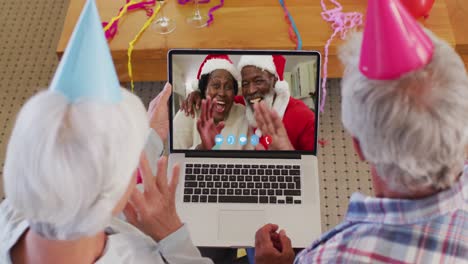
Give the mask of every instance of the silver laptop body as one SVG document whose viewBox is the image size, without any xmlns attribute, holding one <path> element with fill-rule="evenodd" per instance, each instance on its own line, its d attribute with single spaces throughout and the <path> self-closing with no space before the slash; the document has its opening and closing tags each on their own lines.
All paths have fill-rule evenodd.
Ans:
<svg viewBox="0 0 468 264">
<path fill-rule="evenodd" d="M 320 53 L 312 51 L 256 51 L 234 50 L 171 50 L 168 55 L 168 67 L 169 81 L 174 84 L 174 93 L 171 99 L 170 117 L 171 121 L 169 168 L 177 163 L 182 167 L 176 197 L 177 210 L 182 220 L 188 227 L 195 246 L 212 247 L 253 247 L 256 231 L 265 224 L 272 223 L 279 225 L 279 229 L 284 229 L 292 241 L 293 247 L 306 247 L 321 234 L 320 192 L 316 151 L 317 147 L 317 135 L 310 136 L 315 143 L 315 151 L 225 151 L 221 150 L 199 151 L 191 149 L 173 149 L 174 126 L 172 121 L 178 109 L 174 105 L 177 91 L 173 74 L 174 67 L 182 68 L 185 66 L 175 65 L 175 58 L 184 58 L 180 61 L 191 63 L 198 69 L 200 61 L 189 59 L 192 57 L 216 53 L 223 53 L 233 57 L 246 54 L 250 55 L 282 54 L 288 61 L 294 61 L 304 57 L 314 59 L 316 65 L 309 79 L 316 95 L 311 108 L 318 109 L 320 70 Z M 315 130 L 317 134 L 319 118 L 318 111 L 315 111 Z M 237 182 L 234 189 L 232 182 Z M 255 172 L 254 176 L 249 174 Z"/>
</svg>

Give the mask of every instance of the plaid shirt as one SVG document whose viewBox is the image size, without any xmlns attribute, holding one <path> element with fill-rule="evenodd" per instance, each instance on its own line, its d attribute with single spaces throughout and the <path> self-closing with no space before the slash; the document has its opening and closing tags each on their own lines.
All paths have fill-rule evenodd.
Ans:
<svg viewBox="0 0 468 264">
<path fill-rule="evenodd" d="M 358 193 L 354 194 L 351 199 L 345 221 L 323 235 L 308 248 L 299 253 L 294 264 L 313 263 L 458 263 L 468 263 L 468 167 L 465 167 L 465 171 L 457 184 L 450 189 L 424 199 L 416 200 L 408 200 L 367 197 Z"/>
</svg>

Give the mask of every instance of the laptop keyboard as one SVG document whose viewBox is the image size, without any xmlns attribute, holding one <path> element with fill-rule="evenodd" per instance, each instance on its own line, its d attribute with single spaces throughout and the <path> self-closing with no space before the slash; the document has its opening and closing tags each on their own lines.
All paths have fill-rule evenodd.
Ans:
<svg viewBox="0 0 468 264">
<path fill-rule="evenodd" d="M 296 165 L 257 165 L 235 164 L 211 164 L 187 163 L 185 166 L 185 180 L 183 201 L 189 203 L 250 203 L 273 204 L 301 204 L 301 191 L 300 166 Z"/>
</svg>

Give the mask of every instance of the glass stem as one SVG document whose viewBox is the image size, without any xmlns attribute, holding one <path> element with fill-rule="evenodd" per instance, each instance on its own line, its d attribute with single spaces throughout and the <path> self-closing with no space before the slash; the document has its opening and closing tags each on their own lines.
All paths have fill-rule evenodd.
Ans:
<svg viewBox="0 0 468 264">
<path fill-rule="evenodd" d="M 160 3 L 161 7 L 159 13 L 160 11 L 160 19 L 162 20 L 166 20 L 166 18 L 164 12 L 164 8 L 162 7 L 164 2 L 165 1 L 161 1 Z"/>
<path fill-rule="evenodd" d="M 195 10 L 195 15 L 194 13 L 195 17 L 199 18 L 197 17 L 201 17 L 199 6 L 199 2 L 198 0 L 194 0 L 195 2 L 195 7 L 196 5 Z"/>
</svg>

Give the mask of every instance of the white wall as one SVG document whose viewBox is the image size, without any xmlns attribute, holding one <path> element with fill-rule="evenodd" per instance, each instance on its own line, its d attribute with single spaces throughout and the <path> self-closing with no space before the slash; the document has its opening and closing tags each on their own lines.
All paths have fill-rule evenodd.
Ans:
<svg viewBox="0 0 468 264">
<path fill-rule="evenodd" d="M 190 84 L 195 80 L 200 65 L 203 61 L 207 55 L 178 55 L 173 55 L 173 64 L 177 66 L 182 74 L 185 83 Z M 311 56 L 285 55 L 286 61 L 285 72 L 290 72 L 299 64 L 305 62 L 316 60 L 316 57 Z M 236 66 L 239 61 L 240 55 L 229 55 L 231 59 Z M 191 85 L 188 85 L 186 92 L 186 94 L 191 93 Z M 310 90 L 315 91 L 317 87 L 311 87 Z M 308 102 L 308 106 L 312 103 Z M 316 85 L 315 84 L 310 85 Z"/>
<path fill-rule="evenodd" d="M 173 63 L 177 64 L 182 72 L 184 73 L 185 82 L 195 80 L 200 65 L 203 61 L 206 55 L 173 55 Z M 315 59 L 315 57 L 305 56 L 298 56 L 288 55 L 290 56 L 285 56 L 286 60 L 286 64 L 285 71 L 291 71 L 293 67 L 295 67 L 299 63 L 312 60 L 310 59 Z M 229 55 L 234 64 L 237 65 L 240 57 L 239 55 Z"/>
</svg>

